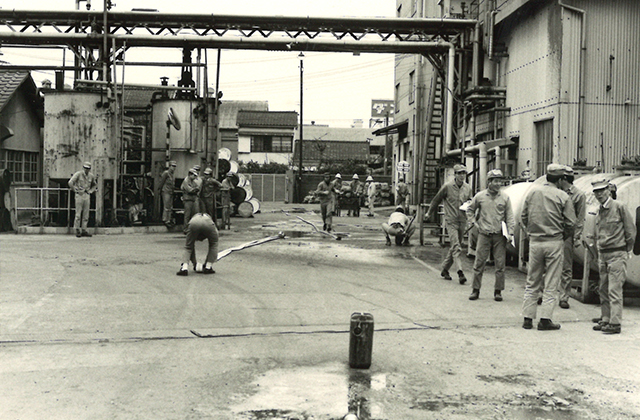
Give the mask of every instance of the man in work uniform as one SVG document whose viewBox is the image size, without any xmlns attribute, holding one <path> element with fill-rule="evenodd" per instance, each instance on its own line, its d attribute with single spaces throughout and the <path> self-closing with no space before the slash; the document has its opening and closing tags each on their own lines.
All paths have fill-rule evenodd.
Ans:
<svg viewBox="0 0 640 420">
<path fill-rule="evenodd" d="M 429 208 L 426 219 L 431 220 L 436 213 L 441 202 L 444 202 L 444 216 L 450 243 L 448 252 L 444 259 L 442 267 L 441 276 L 447 280 L 452 280 L 449 270 L 455 262 L 460 284 L 464 284 L 467 281 L 462 268 L 461 256 L 462 252 L 461 245 L 467 224 L 466 213 L 460 209 L 462 204 L 472 199 L 471 187 L 466 182 L 467 171 L 465 166 L 457 163 L 454 167 L 454 180 L 443 185 L 431 202 Z"/>
<path fill-rule="evenodd" d="M 377 188 L 373 178 L 370 174 L 366 179 L 365 184 L 365 190 L 367 194 L 368 217 L 375 217 L 374 211 L 375 201 L 378 194 Z"/>
<path fill-rule="evenodd" d="M 197 262 L 195 248 L 195 242 L 198 241 L 208 240 L 208 253 L 202 268 L 202 273 L 207 274 L 211 274 L 215 273 L 212 266 L 217 261 L 218 255 L 218 244 L 219 234 L 215 224 L 210 215 L 201 213 L 197 213 L 192 217 L 187 226 L 185 249 L 180 270 L 176 274 L 180 276 L 187 276 L 189 263 L 192 262 L 194 271 L 197 271 Z"/>
<path fill-rule="evenodd" d="M 599 286 L 599 294 L 601 306 L 601 317 L 593 320 L 599 322 L 592 329 L 608 334 L 619 334 L 621 330 L 621 325 L 623 305 L 623 286 L 626 279 L 627 261 L 631 256 L 636 233 L 636 227 L 632 215 L 625 205 L 611 198 L 611 192 L 608 182 L 603 179 L 592 183 L 593 192 L 600 205 L 595 220 L 595 233 L 594 238 L 597 246 L 599 258 L 598 262 L 600 279 Z"/>
<path fill-rule="evenodd" d="M 473 268 L 473 289 L 469 299 L 478 300 L 484 270 L 492 250 L 495 264 L 494 301 L 503 301 L 501 293 L 505 284 L 506 244 L 507 238 L 503 233 L 502 223 L 506 224 L 510 240 L 512 241 L 515 224 L 515 220 L 509 196 L 500 190 L 503 182 L 503 175 L 501 169 L 494 169 L 488 172 L 488 181 L 487 189 L 481 191 L 474 196 L 467 210 L 467 217 L 471 226 L 475 224 L 478 231 L 475 260 Z"/>
<path fill-rule="evenodd" d="M 170 228 L 173 224 L 172 217 L 174 192 L 175 186 L 175 169 L 177 165 L 175 161 L 171 161 L 168 168 L 161 175 L 158 188 L 159 194 L 162 198 L 163 207 L 162 218 L 163 223 Z"/>
<path fill-rule="evenodd" d="M 585 219 L 586 205 L 586 198 L 585 194 L 573 185 L 574 177 L 574 172 L 573 168 L 569 166 L 564 166 L 565 174 L 561 183 L 562 188 L 569 196 L 573 204 L 576 217 L 576 223 L 573 236 L 566 239 L 564 243 L 564 256 L 561 281 L 559 291 L 559 306 L 564 309 L 570 308 L 569 301 L 573 276 L 573 261 L 574 245 L 580 242 Z"/>
<path fill-rule="evenodd" d="M 336 173 L 334 180 L 331 183 L 331 193 L 333 204 L 332 203 L 333 210 L 333 214 L 338 217 L 341 217 L 340 200 L 343 194 L 342 187 L 342 177 L 340 173 Z"/>
<path fill-rule="evenodd" d="M 357 172 L 352 178 L 351 187 L 353 198 L 356 202 L 356 206 L 353 210 L 349 210 L 347 215 L 349 216 L 353 214 L 354 217 L 359 217 L 360 213 L 360 205 L 361 197 L 363 193 L 363 183 L 359 179 Z"/>
<path fill-rule="evenodd" d="M 187 228 L 192 216 L 199 212 L 198 197 L 200 186 L 196 180 L 197 176 L 197 170 L 193 168 L 190 169 L 187 177 L 183 181 L 181 185 L 181 189 L 183 193 L 183 197 L 182 198 L 184 206 L 184 225 L 183 230 L 186 235 L 187 231 Z"/>
<path fill-rule="evenodd" d="M 403 206 L 397 206 L 394 212 L 389 217 L 388 222 L 381 224 L 386 237 L 386 245 L 390 247 L 391 243 L 390 235 L 396 237 L 396 245 L 410 245 L 409 240 L 415 231 L 415 226 L 410 225 L 411 221 L 405 213 Z"/>
<path fill-rule="evenodd" d="M 68 182 L 68 186 L 75 191 L 75 200 L 76 208 L 75 213 L 74 228 L 76 233 L 76 237 L 91 237 L 92 235 L 87 231 L 90 207 L 90 195 L 96 191 L 97 187 L 96 179 L 94 174 L 90 172 L 91 166 L 91 162 L 84 162 L 82 170 L 76 172 Z"/>
<path fill-rule="evenodd" d="M 404 177 L 402 177 L 397 184 L 396 189 L 396 200 L 395 205 L 404 207 L 405 213 L 407 213 L 409 208 L 408 205 L 408 197 L 410 194 L 409 188 L 405 181 Z"/>
<path fill-rule="evenodd" d="M 323 230 L 330 232 L 332 228 L 333 201 L 332 198 L 332 184 L 330 174 L 327 173 L 323 175 L 323 180 L 318 185 L 314 193 L 320 199 L 320 207 L 323 224 Z"/>
<path fill-rule="evenodd" d="M 534 328 L 532 322 L 537 313 L 537 298 L 543 289 L 540 320 L 537 326 L 537 330 L 560 330 L 560 324 L 552 323 L 552 317 L 558 294 L 558 287 L 562 271 L 564 240 L 572 237 L 576 220 L 574 209 L 570 197 L 560 187 L 560 183 L 565 173 L 563 165 L 551 164 L 547 166 L 546 182 L 541 185 L 534 185 L 525 198 L 521 215 L 523 230 L 530 242 L 528 270 L 523 303 L 524 329 Z"/>
<path fill-rule="evenodd" d="M 215 224 L 216 220 L 216 195 L 222 186 L 222 184 L 212 176 L 213 172 L 211 168 L 206 168 L 204 171 L 204 176 L 202 180 L 202 184 L 200 194 L 200 204 L 202 213 L 210 214 Z"/>
</svg>

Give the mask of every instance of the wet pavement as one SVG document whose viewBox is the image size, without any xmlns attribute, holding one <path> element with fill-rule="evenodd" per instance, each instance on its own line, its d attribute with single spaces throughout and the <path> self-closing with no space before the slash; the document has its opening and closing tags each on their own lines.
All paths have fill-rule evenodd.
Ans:
<svg viewBox="0 0 640 420">
<path fill-rule="evenodd" d="M 628 419 L 640 417 L 640 351 L 640 303 L 627 300 L 622 335 L 607 336 L 591 331 L 591 318 L 598 315 L 598 308 L 571 300 L 570 310 L 556 309 L 554 319 L 563 325 L 559 332 L 526 331 L 520 327 L 524 274 L 509 266 L 504 303 L 492 300 L 493 271 L 489 266 L 479 301 L 469 302 L 470 286 L 440 279 L 438 265 L 444 250 L 427 231 L 425 245 L 387 247 L 379 226 L 391 210 L 381 208 L 376 218 L 335 217 L 335 230 L 345 236 L 339 241 L 316 232 L 296 216 L 322 226 L 314 207 L 263 202 L 262 212 L 249 219 L 232 218 L 232 229 L 221 232 L 220 251 L 284 231 L 287 237 L 230 254 L 217 263 L 211 276 L 191 272 L 187 278 L 175 276 L 185 239 L 180 232 L 104 234 L 78 239 L 71 235 L 0 235 L 0 419 L 340 419 L 351 411 L 361 419 Z M 372 366 L 368 369 L 349 368 L 349 316 L 355 312 L 372 313 L 374 320 Z M 471 259 L 464 260 L 467 277 L 471 277 Z M 197 250 L 202 258 L 205 246 L 199 242 Z"/>
</svg>

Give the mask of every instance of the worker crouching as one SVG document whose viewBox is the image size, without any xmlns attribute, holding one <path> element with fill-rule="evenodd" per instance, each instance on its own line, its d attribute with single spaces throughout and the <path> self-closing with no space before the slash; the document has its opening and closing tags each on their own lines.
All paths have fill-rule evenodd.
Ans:
<svg viewBox="0 0 640 420">
<path fill-rule="evenodd" d="M 395 237 L 396 245 L 403 245 L 407 246 L 410 245 L 409 239 L 415 231 L 415 227 L 410 223 L 413 221 L 408 218 L 402 205 L 396 207 L 395 211 L 390 215 L 388 221 L 381 225 L 386 237 L 386 245 L 390 247 L 391 243 L 390 235 Z"/>
</svg>

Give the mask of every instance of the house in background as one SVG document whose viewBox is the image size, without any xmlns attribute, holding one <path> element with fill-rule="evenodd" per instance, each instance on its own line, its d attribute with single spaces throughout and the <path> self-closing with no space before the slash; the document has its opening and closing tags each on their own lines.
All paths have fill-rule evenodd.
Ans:
<svg viewBox="0 0 640 420">
<path fill-rule="evenodd" d="M 268 111 L 268 101 L 222 101 L 218 110 L 219 130 L 221 148 L 226 148 L 231 151 L 232 159 L 236 160 L 238 156 L 238 127 L 237 118 L 240 110 L 251 111 Z"/>
<path fill-rule="evenodd" d="M 271 163 L 290 164 L 293 148 L 294 130 L 298 123 L 298 114 L 294 111 L 271 112 L 267 111 L 252 111 L 243 109 L 237 112 L 238 135 L 237 154 L 239 162 L 248 162 L 253 161 L 260 164 Z"/>
<path fill-rule="evenodd" d="M 28 71 L 0 70 L 0 170 L 2 174 L 0 210 L 3 214 L 0 223 L 0 230 L 12 230 L 16 220 L 9 222 L 8 218 L 15 219 L 15 212 L 12 212 L 16 188 L 36 187 L 42 184 L 42 159 L 44 111 L 43 101 L 33 79 Z M 25 207 L 34 207 L 37 197 L 20 191 L 22 201 Z"/>
<path fill-rule="evenodd" d="M 376 142 L 376 147 L 384 147 L 384 139 L 377 139 L 372 133 L 373 129 L 365 128 L 351 128 L 331 127 L 324 125 L 311 124 L 303 126 L 303 142 L 302 146 L 303 168 L 311 170 L 318 170 L 324 165 L 345 163 L 351 161 L 366 164 L 371 160 L 372 143 Z M 293 156 L 293 166 L 299 166 L 299 131 L 296 130 L 295 150 Z"/>
</svg>

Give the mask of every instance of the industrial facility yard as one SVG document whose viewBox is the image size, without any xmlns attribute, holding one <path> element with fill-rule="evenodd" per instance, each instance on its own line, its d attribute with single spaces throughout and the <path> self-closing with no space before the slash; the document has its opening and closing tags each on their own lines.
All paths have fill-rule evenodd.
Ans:
<svg viewBox="0 0 640 420">
<path fill-rule="evenodd" d="M 188 277 L 176 276 L 185 241 L 181 232 L 117 233 L 106 231 L 88 238 L 57 234 L 0 234 L 0 419 L 342 419 L 350 410 L 361 419 L 630 419 L 640 417 L 640 306 L 638 299 L 626 299 L 622 335 L 606 335 L 592 331 L 591 318 L 599 316 L 599 307 L 571 300 L 571 309 L 556 309 L 554 319 L 563 325 L 560 331 L 523 330 L 520 311 L 526 275 L 509 266 L 503 303 L 493 301 L 493 269 L 488 267 L 479 301 L 469 301 L 470 285 L 441 279 L 438 266 L 444 250 L 431 235 L 423 247 L 416 236 L 409 247 L 386 246 L 380 226 L 390 212 L 380 211 L 376 218 L 335 217 L 335 231 L 350 234 L 341 241 L 316 233 L 296 215 L 321 226 L 317 205 L 263 203 L 262 211 L 251 218 L 232 218 L 232 230 L 221 231 L 220 251 L 283 231 L 287 237 L 232 253 L 215 264 L 215 275 L 190 272 Z M 372 365 L 368 370 L 349 368 L 350 315 L 355 312 L 369 312 L 374 318 Z M 205 256 L 205 244 L 196 244 L 200 260 Z M 465 260 L 466 272 L 470 279 L 472 259 Z"/>
</svg>

